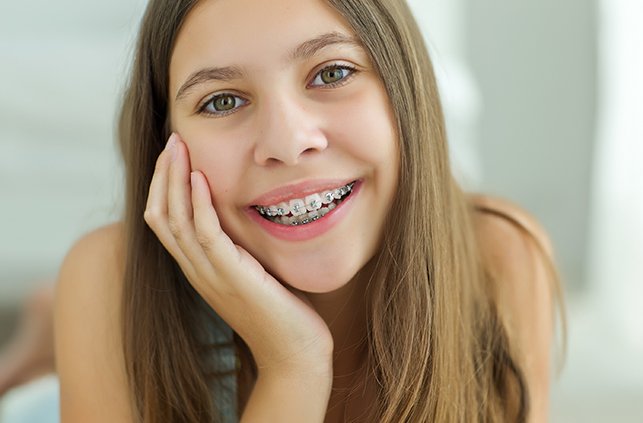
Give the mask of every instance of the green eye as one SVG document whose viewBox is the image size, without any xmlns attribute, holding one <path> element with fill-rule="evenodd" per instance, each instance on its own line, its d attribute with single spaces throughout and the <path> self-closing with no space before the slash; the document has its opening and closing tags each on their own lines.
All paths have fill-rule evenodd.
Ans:
<svg viewBox="0 0 643 423">
<path fill-rule="evenodd" d="M 333 87 L 342 84 L 352 77 L 356 71 L 356 69 L 350 66 L 344 65 L 332 65 L 324 68 L 319 72 L 316 75 L 311 85 L 315 86 L 326 87 L 324 86 Z"/>
<path fill-rule="evenodd" d="M 328 84 L 336 82 L 340 80 L 344 77 L 343 73 L 345 73 L 343 69 L 334 68 L 330 69 L 326 69 L 322 71 L 320 75 L 323 82 Z"/>
<path fill-rule="evenodd" d="M 223 95 L 215 98 L 213 104 L 214 109 L 218 111 L 228 111 L 234 108 L 236 102 L 234 97 L 230 95 Z"/>
<path fill-rule="evenodd" d="M 241 106 L 245 105 L 247 101 L 235 95 L 225 93 L 223 94 L 215 95 L 206 101 L 199 110 L 200 113 L 208 114 L 218 116 L 222 116 L 233 112 Z"/>
</svg>

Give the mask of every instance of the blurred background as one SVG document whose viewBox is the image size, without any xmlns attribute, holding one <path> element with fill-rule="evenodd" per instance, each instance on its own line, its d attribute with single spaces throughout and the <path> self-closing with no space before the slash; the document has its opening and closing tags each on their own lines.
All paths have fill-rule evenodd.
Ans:
<svg viewBox="0 0 643 423">
<path fill-rule="evenodd" d="M 455 171 L 465 188 L 507 197 L 531 211 L 551 234 L 565 285 L 569 330 L 569 348 L 562 374 L 553 382 L 551 416 L 552 422 L 643 422 L 643 172 L 643 26 L 643 2 L 636 0 L 486 0 L 411 0 L 411 4 L 426 37 L 439 78 L 446 113 Z M 35 287 L 54 277 L 65 252 L 80 235 L 97 226 L 120 218 L 122 174 L 114 141 L 115 116 L 130 59 L 137 25 L 145 4 L 143 0 L 20 2 L 1 1 L 0 6 L 0 307 L 0 342 L 12 332 L 21 302 Z"/>
</svg>

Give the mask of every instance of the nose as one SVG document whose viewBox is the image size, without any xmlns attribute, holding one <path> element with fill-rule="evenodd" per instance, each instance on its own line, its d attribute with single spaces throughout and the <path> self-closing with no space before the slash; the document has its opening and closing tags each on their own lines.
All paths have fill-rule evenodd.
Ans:
<svg viewBox="0 0 643 423">
<path fill-rule="evenodd" d="M 294 166 L 300 163 L 305 157 L 311 156 L 326 149 L 328 145 L 328 141 L 319 124 L 319 116 L 305 107 L 305 100 L 282 94 L 272 96 L 270 102 L 264 102 L 260 117 L 261 127 L 255 144 L 254 155 L 255 162 L 262 166 L 268 166 L 282 164 L 289 166 Z"/>
</svg>

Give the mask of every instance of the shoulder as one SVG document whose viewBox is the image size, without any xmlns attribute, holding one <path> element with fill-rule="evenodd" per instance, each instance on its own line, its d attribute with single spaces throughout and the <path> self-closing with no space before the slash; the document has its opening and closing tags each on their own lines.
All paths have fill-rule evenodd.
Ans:
<svg viewBox="0 0 643 423">
<path fill-rule="evenodd" d="M 125 256 L 123 223 L 117 222 L 96 229 L 82 236 L 71 248 L 64 260 L 61 269 L 61 273 L 76 272 L 94 269 L 103 271 L 99 275 L 106 271 L 110 276 L 116 276 L 117 273 L 122 272 L 124 255 Z"/>
<path fill-rule="evenodd" d="M 129 407 L 120 329 L 120 305 L 125 253 L 123 227 L 120 222 L 95 230 L 85 235 L 75 243 L 66 256 L 60 269 L 56 286 L 55 313 L 55 335 L 57 370 L 60 378 L 61 408 L 62 419 L 69 422 L 94 421 L 102 415 L 105 421 L 130 421 Z"/>
<path fill-rule="evenodd" d="M 124 244 L 123 227 L 121 223 L 113 224 L 99 228 L 81 237 L 71 248 L 64 259 L 60 269 L 56 286 L 56 305 L 64 301 L 66 306 L 72 309 L 84 305 L 84 312 L 88 314 L 102 312 L 116 313 L 120 302 L 121 284 L 124 266 L 125 250 Z M 66 309 L 57 308 L 63 315 Z"/>
<path fill-rule="evenodd" d="M 532 415 L 531 421 L 547 421 L 547 416 L 550 366 L 550 352 L 553 335 L 554 298 L 558 293 L 557 276 L 553 263 L 553 250 L 547 233 L 535 218 L 522 208 L 506 200 L 482 195 L 472 195 L 469 200 L 474 210 L 473 221 L 483 263 L 491 278 L 492 295 L 501 319 L 506 329 L 511 347 L 523 370 L 530 391 Z"/>
<path fill-rule="evenodd" d="M 553 248 L 548 234 L 537 220 L 529 213 L 519 206 L 506 200 L 489 196 L 475 195 L 470 197 L 470 202 L 473 208 L 473 222 L 482 260 L 486 270 L 496 282 L 497 295 L 512 293 L 518 295 L 513 300 L 520 301 L 527 294 L 534 294 L 533 290 L 551 285 L 556 277 L 553 265 Z M 520 307 L 515 311 L 521 311 Z"/>
<path fill-rule="evenodd" d="M 494 289 L 493 297 L 496 301 L 502 316 L 506 318 L 510 331 L 524 329 L 519 326 L 523 316 L 533 307 L 525 307 L 530 305 L 543 307 L 532 311 L 538 316 L 546 312 L 545 307 L 550 309 L 553 290 L 557 278 L 553 264 L 553 252 L 550 240 L 546 232 L 536 219 L 525 210 L 509 201 L 499 198 L 472 194 L 470 201 L 474 211 L 473 222 L 480 253 L 485 270 L 489 273 L 493 282 L 490 288 Z M 536 316 L 529 316 L 530 321 Z"/>
<path fill-rule="evenodd" d="M 548 257 L 553 257 L 553 251 L 550 239 L 543 227 L 531 214 L 519 206 L 505 199 L 477 194 L 469 196 L 471 204 L 476 212 L 474 218 L 475 228 L 482 242 L 491 242 L 496 241 L 500 238 L 505 241 L 530 241 Z"/>
</svg>

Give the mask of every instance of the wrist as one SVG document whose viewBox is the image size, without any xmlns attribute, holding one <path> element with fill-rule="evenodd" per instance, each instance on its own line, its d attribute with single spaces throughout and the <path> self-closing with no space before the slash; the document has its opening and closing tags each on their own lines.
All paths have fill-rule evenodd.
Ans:
<svg viewBox="0 0 643 423">
<path fill-rule="evenodd" d="M 242 415 L 241 423 L 251 423 L 271 421 L 277 421 L 285 423 L 314 422 L 324 422 L 332 387 L 332 372 L 328 373 L 316 371 L 304 372 L 297 370 L 277 371 L 271 369 L 267 371 L 259 371 L 258 376 L 251 395 Z"/>
<path fill-rule="evenodd" d="M 282 353 L 278 358 L 273 354 L 253 355 L 257 366 L 258 375 L 262 375 L 269 378 L 286 378 L 297 379 L 301 377 L 306 377 L 313 378 L 318 380 L 327 378 L 332 381 L 333 371 L 333 356 L 332 347 L 328 351 L 318 352 L 309 355 L 301 353 Z"/>
<path fill-rule="evenodd" d="M 292 381 L 294 383 L 298 383 L 301 381 L 309 381 L 320 386 L 332 386 L 333 372 L 332 360 L 322 360 L 317 362 L 304 364 L 302 363 L 295 364 L 290 362 L 286 365 L 276 366 L 258 366 L 258 378 L 262 378 L 268 380 Z"/>
</svg>

